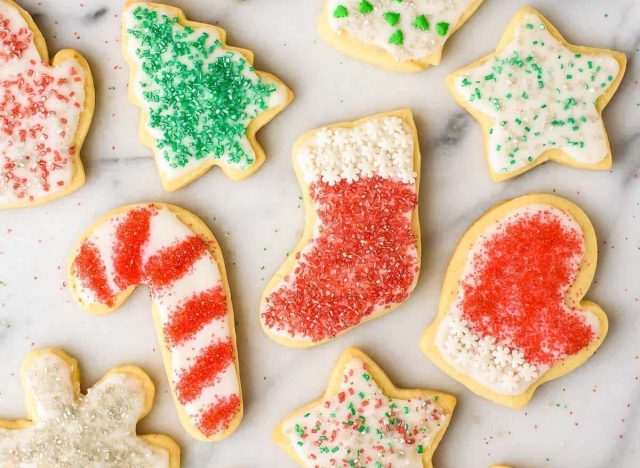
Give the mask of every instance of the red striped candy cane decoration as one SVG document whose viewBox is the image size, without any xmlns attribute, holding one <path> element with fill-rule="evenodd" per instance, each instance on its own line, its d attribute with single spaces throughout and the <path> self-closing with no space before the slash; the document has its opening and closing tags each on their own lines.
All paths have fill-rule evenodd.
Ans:
<svg viewBox="0 0 640 468">
<path fill-rule="evenodd" d="M 194 215 L 178 207 L 157 203 L 125 206 L 108 213 L 84 234 L 74 250 L 69 265 L 69 282 L 73 295 L 83 308 L 92 313 L 101 314 L 115 311 L 140 284 L 148 286 L 152 295 L 154 321 L 158 329 L 165 366 L 180 418 L 185 429 L 197 439 L 212 441 L 220 440 L 235 430 L 242 417 L 242 404 L 232 307 L 222 254 L 214 237 L 204 223 Z"/>
</svg>

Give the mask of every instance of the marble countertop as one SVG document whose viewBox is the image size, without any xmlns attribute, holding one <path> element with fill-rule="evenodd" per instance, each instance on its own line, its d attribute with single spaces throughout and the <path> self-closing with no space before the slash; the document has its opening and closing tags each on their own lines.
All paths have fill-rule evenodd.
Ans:
<svg viewBox="0 0 640 468">
<path fill-rule="evenodd" d="M 638 467 L 640 434 L 640 184 L 640 67 L 638 63 L 640 3 L 635 0 L 534 0 L 527 2 L 547 16 L 571 42 L 625 51 L 630 61 L 624 83 L 604 114 L 615 162 L 610 172 L 581 171 L 550 163 L 500 185 L 489 180 L 478 123 L 457 106 L 445 88 L 444 78 L 449 72 L 493 50 L 502 31 L 523 0 L 487 0 L 474 17 L 449 41 L 442 65 L 419 74 L 394 74 L 349 59 L 322 42 L 315 32 L 320 0 L 174 0 L 191 19 L 218 24 L 228 30 L 230 44 L 254 50 L 258 68 L 277 74 L 297 93 L 291 106 L 258 134 L 269 159 L 255 175 L 243 182 L 232 182 L 215 169 L 175 194 L 163 191 L 149 150 L 137 141 L 138 109 L 126 102 L 128 70 L 120 53 L 119 30 L 121 0 L 21 0 L 21 4 L 34 15 L 53 52 L 65 47 L 76 47 L 89 61 L 96 79 L 97 111 L 83 153 L 87 171 L 87 186 L 72 195 L 43 207 L 1 212 L 0 223 L 0 415 L 10 419 L 24 416 L 18 368 L 28 350 L 52 346 L 61 347 L 80 360 L 84 386 L 91 385 L 110 368 L 122 363 L 138 364 L 150 373 L 158 388 L 155 409 L 140 424 L 140 432 L 165 432 L 182 446 L 184 468 L 220 467 L 229 468 L 288 467 L 294 464 L 271 441 L 271 430 L 283 415 L 322 394 L 335 358 L 349 345 L 359 346 L 385 369 L 398 386 L 430 387 L 458 395 L 459 403 L 454 420 L 434 458 L 436 467 L 479 468 L 506 461 L 520 468 L 549 467 Z M 418 348 L 419 334 L 434 319 L 443 274 L 460 235 L 482 212 L 503 199 L 533 192 L 553 192 L 577 202 L 591 218 L 598 234 L 600 254 L 596 279 L 587 297 L 598 302 L 609 315 L 610 332 L 598 354 L 575 372 L 541 387 L 526 410 L 509 410 L 475 396 L 435 367 Z M 257 309 L 263 287 L 302 233 L 304 211 L 290 160 L 291 145 L 300 133 L 311 128 L 399 107 L 411 107 L 419 128 L 423 158 L 420 207 L 424 255 L 419 285 L 409 301 L 396 311 L 328 344 L 308 350 L 287 349 L 269 340 L 260 328 Z M 116 206 L 147 200 L 169 202 L 192 210 L 212 228 L 225 253 L 235 308 L 246 413 L 240 430 L 220 444 L 193 441 L 180 426 L 167 387 L 146 292 L 141 288 L 118 313 L 103 318 L 86 315 L 74 304 L 65 284 L 65 259 L 78 235 L 101 215 Z"/>
</svg>

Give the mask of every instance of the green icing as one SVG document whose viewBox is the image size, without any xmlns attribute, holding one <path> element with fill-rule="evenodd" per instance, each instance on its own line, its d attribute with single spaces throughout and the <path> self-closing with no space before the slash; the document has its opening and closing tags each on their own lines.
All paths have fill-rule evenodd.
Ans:
<svg viewBox="0 0 640 468">
<path fill-rule="evenodd" d="M 402 31 L 398 29 L 389 37 L 389 41 L 391 44 L 398 45 L 402 45 L 404 42 L 404 35 Z"/>
<path fill-rule="evenodd" d="M 415 18 L 415 19 L 413 23 L 413 26 L 419 30 L 424 31 L 428 31 L 430 26 L 428 21 L 425 16 L 426 15 L 420 15 Z"/>
<path fill-rule="evenodd" d="M 438 22 L 436 25 L 436 30 L 439 35 L 443 37 L 447 35 L 449 28 L 449 23 L 445 22 Z"/>
<path fill-rule="evenodd" d="M 224 50 L 222 42 L 209 34 L 180 24 L 178 18 L 168 16 L 149 7 L 137 6 L 132 12 L 132 23 L 126 33 L 139 40 L 140 46 L 135 52 L 141 71 L 140 85 L 143 99 L 148 107 L 148 127 L 157 130 L 160 136 L 154 135 L 156 145 L 163 158 L 174 168 L 183 167 L 191 161 L 211 157 L 245 169 L 254 162 L 254 155 L 248 153 L 241 143 L 245 137 L 249 122 L 268 108 L 267 100 L 276 90 L 275 85 L 261 79 L 244 57 L 239 54 Z"/>
<path fill-rule="evenodd" d="M 360 4 L 359 5 L 359 12 L 363 14 L 367 14 L 372 12 L 374 9 L 373 5 L 368 1 L 366 0 L 361 0 Z"/>
<path fill-rule="evenodd" d="M 348 17 L 349 13 L 347 8 L 343 5 L 338 5 L 335 9 L 332 15 L 336 18 L 343 18 Z"/>
<path fill-rule="evenodd" d="M 387 12 L 383 14 L 383 17 L 386 22 L 392 26 L 394 26 L 398 23 L 400 18 L 400 14 L 395 12 Z"/>
</svg>

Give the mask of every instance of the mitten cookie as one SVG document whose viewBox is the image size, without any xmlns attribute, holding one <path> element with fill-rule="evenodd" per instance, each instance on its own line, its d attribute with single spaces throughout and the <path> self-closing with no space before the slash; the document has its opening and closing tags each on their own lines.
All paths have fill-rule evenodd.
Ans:
<svg viewBox="0 0 640 468">
<path fill-rule="evenodd" d="M 262 327 L 271 338 L 287 346 L 306 347 L 316 345 L 331 339 L 353 327 L 389 312 L 408 298 L 416 284 L 420 266 L 420 235 L 418 217 L 418 193 L 420 158 L 416 129 L 409 109 L 365 117 L 354 122 L 336 124 L 306 133 L 294 144 L 293 163 L 304 194 L 306 210 L 306 225 L 301 241 L 269 283 L 262 299 L 260 313 Z"/>
<path fill-rule="evenodd" d="M 232 304 L 222 255 L 214 236 L 200 219 L 183 209 L 160 203 L 150 203 L 122 207 L 107 214 L 86 232 L 72 252 L 69 265 L 69 286 L 80 306 L 94 314 L 110 313 L 120 307 L 139 284 L 148 286 L 153 300 L 153 315 L 160 341 L 166 370 L 182 424 L 191 435 L 201 440 L 216 441 L 225 438 L 237 428 L 242 417 L 242 404 Z"/>
<path fill-rule="evenodd" d="M 86 61 L 77 51 L 70 49 L 60 50 L 50 63 L 45 39 L 29 14 L 11 0 L 0 0 L 0 113 L 2 117 L 0 128 L 2 135 L 0 142 L 0 208 L 6 208 L 39 205 L 64 196 L 80 188 L 84 183 L 84 173 L 80 156 L 80 151 L 92 119 L 94 108 L 94 87 L 91 72 Z"/>
<path fill-rule="evenodd" d="M 59 349 L 48 349 L 29 353 L 22 366 L 21 374 L 26 397 L 28 419 L 14 421 L 0 420 L 0 467 L 85 467 L 94 466 L 120 468 L 180 468 L 180 449 L 174 441 L 165 435 L 136 435 L 136 423 L 151 411 L 155 389 L 149 377 L 139 367 L 125 366 L 112 369 L 84 395 L 80 393 L 80 374 L 77 361 Z"/>
<path fill-rule="evenodd" d="M 594 230 L 587 216 L 573 203 L 553 195 L 527 195 L 497 206 L 488 212 L 465 233 L 453 256 L 445 277 L 437 320 L 429 327 L 422 340 L 423 351 L 443 370 L 477 394 L 500 404 L 518 408 L 526 405 L 539 385 L 568 373 L 586 361 L 601 344 L 607 332 L 608 321 L 605 313 L 594 303 L 582 300 L 590 285 L 595 272 L 597 257 L 597 245 Z"/>
<path fill-rule="evenodd" d="M 510 23 L 495 52 L 451 74 L 448 79 L 448 86 L 456 101 L 474 116 L 482 126 L 490 174 L 495 181 L 501 181 L 517 176 L 546 161 L 551 160 L 576 167 L 594 169 L 609 169 L 612 162 L 610 149 L 601 114 L 621 82 L 626 66 L 626 56 L 619 52 L 572 45 L 566 42 L 554 26 L 535 10 L 524 8 L 519 11 Z"/>
<path fill-rule="evenodd" d="M 246 178 L 258 169 L 265 159 L 264 152 L 256 140 L 255 133 L 288 105 L 292 98 L 292 92 L 275 76 L 253 69 L 253 54 L 247 50 L 226 46 L 226 32 L 215 26 L 188 21 L 180 9 L 165 5 L 128 0 L 123 16 L 123 52 L 131 68 L 129 91 L 130 101 L 142 109 L 140 132 L 142 143 L 153 148 L 158 169 L 165 189 L 170 191 L 178 189 L 199 177 L 214 165 L 219 165 L 227 176 L 235 180 Z"/>
<path fill-rule="evenodd" d="M 327 42 L 342 52 L 357 59 L 394 71 L 413 72 L 422 70 L 430 66 L 439 64 L 445 42 L 476 10 L 484 0 L 326 0 L 318 27 L 320 36 Z"/>
<path fill-rule="evenodd" d="M 273 434 L 275 442 L 301 466 L 308 467 L 388 467 L 393 466 L 432 467 L 431 459 L 450 422 L 456 401 L 454 396 L 430 390 L 397 388 L 374 362 L 362 352 L 351 347 L 343 353 L 334 368 L 327 389 L 322 397 L 292 413 L 279 424 Z"/>
</svg>

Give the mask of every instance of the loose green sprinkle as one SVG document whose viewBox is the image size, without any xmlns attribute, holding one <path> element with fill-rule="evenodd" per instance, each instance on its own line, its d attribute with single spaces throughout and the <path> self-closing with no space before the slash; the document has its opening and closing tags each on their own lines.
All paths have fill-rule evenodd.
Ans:
<svg viewBox="0 0 640 468">
<path fill-rule="evenodd" d="M 449 28 L 449 23 L 445 22 L 438 22 L 436 25 L 436 30 L 439 35 L 443 37 L 447 35 Z"/>
<path fill-rule="evenodd" d="M 404 36 L 403 32 L 399 29 L 397 29 L 389 38 L 389 43 L 396 45 L 403 45 L 404 41 Z"/>
<path fill-rule="evenodd" d="M 193 160 L 199 160 L 206 157 L 221 159 L 241 169 L 247 169 L 254 161 L 254 155 L 247 152 L 243 143 L 249 122 L 268 108 L 267 100 L 276 90 L 275 86 L 259 77 L 242 55 L 222 49 L 222 43 L 207 32 L 197 32 L 192 28 L 181 25 L 178 20 L 149 7 L 137 6 L 132 12 L 133 23 L 126 33 L 140 41 L 140 45 L 135 53 L 143 73 L 140 80 L 143 100 L 148 107 L 148 126 L 156 131 L 155 144 L 163 158 L 173 167 L 183 167 Z"/>
<path fill-rule="evenodd" d="M 372 4 L 366 0 L 361 0 L 359 6 L 359 12 L 362 14 L 366 14 L 371 13 L 374 9 L 374 8 Z"/>
<path fill-rule="evenodd" d="M 383 14 L 383 17 L 386 22 L 392 26 L 394 26 L 399 22 L 400 18 L 400 14 L 396 12 L 387 12 Z"/>
<path fill-rule="evenodd" d="M 338 5 L 335 9 L 332 15 L 336 18 L 343 18 L 348 17 L 349 13 L 348 14 L 348 9 L 343 5 Z"/>
<path fill-rule="evenodd" d="M 413 23 L 413 26 L 418 29 L 422 31 L 428 31 L 430 26 L 428 21 L 425 15 L 420 15 L 415 18 L 415 19 Z"/>
</svg>

